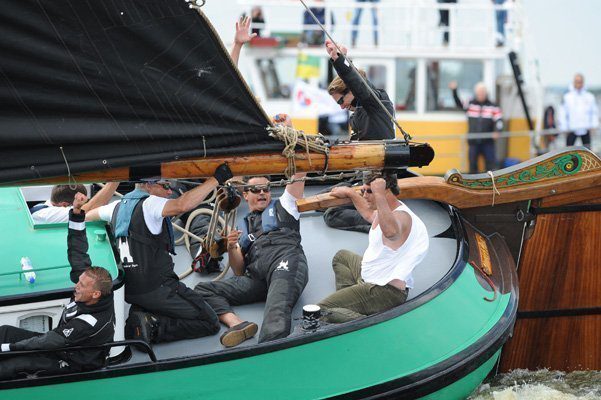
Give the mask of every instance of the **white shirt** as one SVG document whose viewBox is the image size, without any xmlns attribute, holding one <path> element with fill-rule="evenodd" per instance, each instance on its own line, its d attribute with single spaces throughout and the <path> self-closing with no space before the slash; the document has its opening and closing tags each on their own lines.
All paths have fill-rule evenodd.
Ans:
<svg viewBox="0 0 601 400">
<path fill-rule="evenodd" d="M 583 89 L 579 90 L 573 89 L 564 95 L 563 102 L 560 110 L 559 121 L 560 129 L 567 131 L 573 131 L 576 135 L 581 136 L 586 134 L 587 130 L 599 127 L 599 119 L 598 108 L 595 97 L 589 92 Z"/>
<path fill-rule="evenodd" d="M 157 235 L 161 233 L 163 220 L 162 212 L 166 203 L 169 199 L 151 195 L 142 204 L 144 219 L 147 227 L 152 234 Z M 120 201 L 116 201 L 101 207 L 98 210 L 99 217 L 106 222 L 110 222 L 115 208 Z"/>
<path fill-rule="evenodd" d="M 62 223 L 68 222 L 69 218 L 69 212 L 73 206 L 64 207 L 52 205 L 51 201 L 47 200 L 44 204 L 49 207 L 37 211 L 32 214 L 32 217 L 35 224 Z"/>
<path fill-rule="evenodd" d="M 427 252 L 429 245 L 429 237 L 425 225 L 418 216 L 413 213 L 405 204 L 399 202 L 399 206 L 392 212 L 406 211 L 410 216 L 412 221 L 411 230 L 405 242 L 398 249 L 394 250 L 387 246 L 383 242 L 383 234 L 379 223 L 376 228 L 370 229 L 369 236 L 369 245 L 362 258 L 361 271 L 361 276 L 365 282 L 383 286 L 387 285 L 390 281 L 397 279 L 405 281 L 408 288 L 413 288 L 414 283 L 412 273 L 413 269 L 423 260 Z"/>
</svg>

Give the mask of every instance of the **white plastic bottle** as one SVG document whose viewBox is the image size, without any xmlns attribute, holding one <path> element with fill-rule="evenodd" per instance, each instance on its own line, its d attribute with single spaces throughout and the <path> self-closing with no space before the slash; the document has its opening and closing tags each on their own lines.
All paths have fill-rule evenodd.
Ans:
<svg viewBox="0 0 601 400">
<path fill-rule="evenodd" d="M 33 268 L 30 260 L 29 257 L 22 257 L 21 260 L 22 271 L 32 271 L 30 272 L 25 272 L 24 275 L 25 279 L 31 284 L 35 282 L 36 276 L 35 272 L 33 272 Z"/>
</svg>

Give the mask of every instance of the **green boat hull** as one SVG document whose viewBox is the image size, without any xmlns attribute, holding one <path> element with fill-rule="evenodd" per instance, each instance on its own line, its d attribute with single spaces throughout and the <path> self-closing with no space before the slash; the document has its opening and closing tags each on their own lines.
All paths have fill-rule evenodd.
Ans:
<svg viewBox="0 0 601 400">
<path fill-rule="evenodd" d="M 397 398 L 463 398 L 479 384 L 492 368 L 512 326 L 516 300 L 512 293 L 501 295 L 491 302 L 482 299 L 491 293 L 481 285 L 473 268 L 464 263 L 448 286 L 430 300 L 411 309 L 411 303 L 383 314 L 367 326 L 341 334 L 335 331 L 319 340 L 287 339 L 243 350 L 226 351 L 198 358 L 178 359 L 109 368 L 104 371 L 53 378 L 39 378 L 41 386 L 7 389 L 0 392 L 0 398 L 16 400 L 73 398 L 85 393 L 87 399 L 227 399 L 243 397 L 247 399 L 281 398 L 292 399 L 307 399 L 337 397 L 352 398 L 393 395 Z"/>
</svg>

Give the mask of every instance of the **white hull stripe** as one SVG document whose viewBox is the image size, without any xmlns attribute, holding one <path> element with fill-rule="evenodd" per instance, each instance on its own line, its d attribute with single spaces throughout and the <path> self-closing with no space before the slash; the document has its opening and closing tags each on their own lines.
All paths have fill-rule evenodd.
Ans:
<svg viewBox="0 0 601 400">
<path fill-rule="evenodd" d="M 74 230 L 81 231 L 85 229 L 85 222 L 77 222 L 69 220 L 69 228 Z"/>
<path fill-rule="evenodd" d="M 83 314 L 78 316 L 74 319 L 80 319 L 86 322 L 92 326 L 93 328 L 96 324 L 97 323 L 97 319 L 91 315 L 87 314 Z"/>
</svg>

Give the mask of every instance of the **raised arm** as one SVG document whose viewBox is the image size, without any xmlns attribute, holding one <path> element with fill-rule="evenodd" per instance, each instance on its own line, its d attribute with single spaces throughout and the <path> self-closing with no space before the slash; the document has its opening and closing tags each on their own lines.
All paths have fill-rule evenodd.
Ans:
<svg viewBox="0 0 601 400">
<path fill-rule="evenodd" d="M 68 255 L 68 260 L 71 266 L 70 278 L 73 283 L 77 283 L 80 275 L 91 265 L 91 260 L 88 254 L 88 244 L 85 223 L 85 212 L 83 206 L 88 197 L 81 193 L 76 193 L 73 204 L 73 208 L 70 210 L 69 217 L 68 239 L 67 237 L 68 247 L 67 251 Z"/>
<path fill-rule="evenodd" d="M 222 185 L 233 176 L 227 164 L 223 163 L 215 170 L 214 176 L 206 180 L 203 184 L 198 186 L 191 190 L 186 192 L 176 199 L 171 199 L 166 202 L 162 212 L 162 217 L 169 217 L 179 215 L 192 210 L 200 204 L 218 185 Z"/>
<path fill-rule="evenodd" d="M 251 22 L 251 18 L 247 16 L 243 16 L 236 23 L 236 28 L 233 47 L 232 47 L 230 55 L 235 64 L 238 65 L 240 53 L 242 48 L 244 44 L 248 42 L 253 38 L 257 36 L 256 32 L 251 34 L 250 35 L 249 30 Z"/>
<path fill-rule="evenodd" d="M 379 107 L 379 105 L 372 93 L 373 85 L 372 87 L 368 80 L 366 84 L 356 69 L 352 68 L 346 57 L 347 51 L 346 47 L 341 45 L 339 46 L 342 53 L 339 53 L 334 45 L 330 40 L 326 40 L 326 49 L 339 76 L 343 80 L 347 87 L 364 107 L 369 106 Z"/>
<path fill-rule="evenodd" d="M 91 210 L 107 204 L 110 200 L 114 194 L 118 187 L 119 182 L 109 182 L 85 204 L 81 208 L 85 213 Z"/>
<path fill-rule="evenodd" d="M 449 84 L 449 89 L 451 89 L 456 107 L 465 111 L 465 107 L 463 103 L 459 97 L 458 94 L 457 88 L 458 86 L 456 81 L 451 81 Z"/>
<path fill-rule="evenodd" d="M 360 193 L 351 187 L 334 187 L 330 193 L 333 196 L 339 198 L 348 198 L 352 201 L 354 206 L 364 219 L 369 222 L 373 222 L 374 216 L 374 211 L 370 209 L 367 202 Z"/>
<path fill-rule="evenodd" d="M 371 182 L 370 186 L 374 196 L 378 214 L 378 223 L 382 231 L 383 237 L 397 248 L 401 246 L 406 240 L 411 228 L 411 218 L 407 212 L 395 212 L 390 206 L 386 194 L 386 183 L 384 179 L 379 178 Z"/>
</svg>

